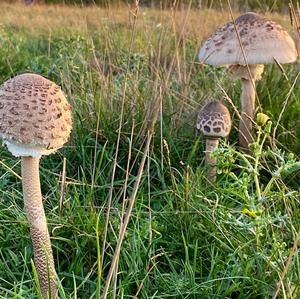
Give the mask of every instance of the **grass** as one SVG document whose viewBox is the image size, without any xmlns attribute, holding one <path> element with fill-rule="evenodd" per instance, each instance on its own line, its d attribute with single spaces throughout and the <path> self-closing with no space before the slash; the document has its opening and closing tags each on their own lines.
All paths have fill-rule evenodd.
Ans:
<svg viewBox="0 0 300 299">
<path fill-rule="evenodd" d="M 278 298 L 300 298 L 300 270 L 299 251 L 296 246 L 299 228 L 299 166 L 298 157 L 300 142 L 298 65 L 283 65 L 284 75 L 276 65 L 268 66 L 257 88 L 262 109 L 272 120 L 272 127 L 256 127 L 257 134 L 252 156 L 243 155 L 236 149 L 237 131 L 235 126 L 228 140 L 217 153 L 219 176 L 217 184 L 213 187 L 207 182 L 203 162 L 203 139 L 195 134 L 195 116 L 200 106 L 210 98 L 222 99 L 231 110 L 236 125 L 238 121 L 236 110 L 239 104 L 240 84 L 231 82 L 226 69 L 199 65 L 196 58 L 200 42 L 219 25 L 231 19 L 228 11 L 161 11 L 151 10 L 83 8 L 60 6 L 44 6 L 24 7 L 20 5 L 0 4 L 3 14 L 1 18 L 0 77 L 2 82 L 19 73 L 33 71 L 50 78 L 62 87 L 73 107 L 74 127 L 70 142 L 56 154 L 43 158 L 41 162 L 41 176 L 45 207 L 51 234 L 58 275 L 61 281 L 60 298 L 97 298 L 103 294 L 124 219 L 125 209 L 134 203 L 120 252 L 117 256 L 118 266 L 117 277 L 114 273 L 107 298 L 271 298 L 278 288 Z M 19 159 L 12 157 L 3 146 L 0 151 L 1 162 L 0 169 L 0 298 L 38 298 L 28 226 L 23 206 Z M 289 17 L 275 14 L 271 17 L 288 27 Z M 153 131 L 148 128 L 157 115 L 158 119 Z M 272 138 L 276 126 L 276 137 Z"/>
</svg>

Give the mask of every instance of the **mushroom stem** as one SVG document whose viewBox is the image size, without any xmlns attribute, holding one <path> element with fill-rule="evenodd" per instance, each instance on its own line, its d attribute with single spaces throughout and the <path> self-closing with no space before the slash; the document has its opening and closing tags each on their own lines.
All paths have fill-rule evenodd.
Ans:
<svg viewBox="0 0 300 299">
<path fill-rule="evenodd" d="M 253 141 L 252 132 L 252 121 L 254 116 L 255 102 L 255 81 L 248 79 L 241 78 L 242 83 L 241 106 L 241 117 L 239 125 L 239 143 L 242 148 L 247 151 L 249 144 Z"/>
<path fill-rule="evenodd" d="M 22 180 L 24 199 L 24 204 L 28 219 L 32 241 L 34 252 L 34 259 L 43 298 L 50 298 L 53 299 L 57 297 L 56 275 L 53 256 L 51 247 L 51 243 L 44 210 L 40 185 L 39 168 L 39 158 L 26 157 L 22 157 Z M 51 290 L 51 296 L 49 297 L 48 296 Z"/>
<path fill-rule="evenodd" d="M 212 157 L 211 156 L 211 152 L 218 147 L 219 143 L 219 139 L 217 138 L 207 138 L 206 140 L 205 159 L 205 164 L 207 168 L 207 177 L 210 182 L 213 183 L 216 181 L 216 159 Z"/>
</svg>

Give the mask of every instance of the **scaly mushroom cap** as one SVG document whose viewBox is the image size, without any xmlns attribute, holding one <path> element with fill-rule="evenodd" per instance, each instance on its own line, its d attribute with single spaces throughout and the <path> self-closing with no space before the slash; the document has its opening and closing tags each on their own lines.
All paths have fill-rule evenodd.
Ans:
<svg viewBox="0 0 300 299">
<path fill-rule="evenodd" d="M 231 119 L 230 114 L 226 106 L 225 106 L 220 102 L 216 101 L 212 101 L 205 105 L 200 111 L 198 115 L 197 120 L 196 128 L 207 137 L 211 137 L 216 138 L 225 137 L 229 134 L 231 127 Z"/>
<path fill-rule="evenodd" d="M 200 62 L 217 66 L 242 64 L 240 65 L 253 64 L 262 64 L 273 63 L 274 59 L 280 63 L 289 63 L 294 62 L 297 58 L 297 52 L 294 41 L 290 36 L 280 25 L 273 21 L 267 19 L 255 13 L 249 12 L 237 18 L 234 23 L 231 22 L 218 29 L 206 41 L 200 50 L 199 55 Z M 246 62 L 241 49 L 242 45 L 246 58 Z M 237 32 L 241 40 L 238 39 Z M 235 22 L 236 30 L 234 26 Z"/>
<path fill-rule="evenodd" d="M 62 147 L 67 140 L 70 134 L 72 126 L 72 120 L 70 106 L 59 86 L 47 79 L 39 75 L 27 73 L 15 77 L 5 82 L 0 88 L 0 134 L 11 153 L 16 156 L 27 156 L 38 157 L 49 154 Z"/>
</svg>

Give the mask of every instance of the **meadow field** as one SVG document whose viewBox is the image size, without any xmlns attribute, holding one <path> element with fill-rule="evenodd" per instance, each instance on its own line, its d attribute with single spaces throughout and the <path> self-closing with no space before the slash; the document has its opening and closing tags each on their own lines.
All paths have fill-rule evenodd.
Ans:
<svg viewBox="0 0 300 299">
<path fill-rule="evenodd" d="M 267 129 L 255 126 L 255 138 L 251 155 L 243 154 L 237 148 L 237 133 L 240 92 L 240 82 L 230 81 L 227 69 L 201 65 L 197 58 L 200 45 L 217 27 L 231 20 L 230 10 L 225 5 L 218 10 L 182 9 L 159 10 L 128 6 L 113 8 L 38 5 L 30 6 L 0 3 L 0 75 L 1 83 L 20 73 L 34 72 L 46 77 L 60 85 L 72 106 L 74 126 L 70 140 L 62 150 L 41 160 L 41 183 L 57 272 L 60 281 L 59 298 L 152 298 L 235 299 L 300 298 L 300 257 L 298 248 L 300 235 L 300 161 L 300 91 L 298 62 L 280 67 L 276 64 L 267 66 L 262 78 L 257 84 L 259 111 L 268 115 L 273 123 Z M 41 298 L 33 265 L 33 255 L 27 219 L 24 211 L 19 159 L 9 154 L 5 147 L 0 147 L 0 298 Z M 205 174 L 203 137 L 196 134 L 195 126 L 197 111 L 210 99 L 222 100 L 232 113 L 233 127 L 229 137 L 216 153 L 218 161 L 218 179 L 215 185 L 209 183 Z M 297 30 L 291 26 L 289 16 L 268 11 L 267 16 L 281 24 L 297 39 Z M 241 12 L 233 11 L 235 17 Z"/>
</svg>

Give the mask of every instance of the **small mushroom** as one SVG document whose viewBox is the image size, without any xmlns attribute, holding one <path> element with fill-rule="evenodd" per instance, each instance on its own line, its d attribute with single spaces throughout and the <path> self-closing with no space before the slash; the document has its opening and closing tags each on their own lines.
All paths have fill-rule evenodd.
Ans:
<svg viewBox="0 0 300 299">
<path fill-rule="evenodd" d="M 208 169 L 207 177 L 211 183 L 215 182 L 216 178 L 216 159 L 211 156 L 211 152 L 217 148 L 219 144 L 219 138 L 228 136 L 231 128 L 231 119 L 230 114 L 226 106 L 224 106 L 221 102 L 217 101 L 212 101 L 207 104 L 199 111 L 197 119 L 196 127 L 198 131 L 204 135 L 206 139 L 205 158 L 205 164 Z"/>
<path fill-rule="evenodd" d="M 23 188 L 24 204 L 28 219 L 34 252 L 35 264 L 43 297 L 48 299 L 51 290 L 51 298 L 57 298 L 57 288 L 56 275 L 48 228 L 42 201 L 39 172 L 39 163 L 41 155 L 47 155 L 62 147 L 69 137 L 72 126 L 71 109 L 64 95 L 56 84 L 39 75 L 33 74 L 21 74 L 5 82 L 0 88 L 0 134 L 4 142 L 8 149 L 14 156 L 21 157 L 22 184 Z M 58 99 L 61 101 L 54 101 Z"/>
<path fill-rule="evenodd" d="M 264 66 L 261 64 L 267 64 L 276 62 L 283 63 L 289 63 L 294 62 L 297 58 L 297 52 L 294 41 L 290 36 L 280 25 L 257 14 L 252 12 L 248 12 L 240 16 L 233 22 L 228 23 L 221 27 L 206 40 L 199 52 L 199 58 L 200 62 L 218 66 L 229 65 L 233 80 L 241 79 L 242 83 L 241 106 L 241 117 L 239 127 L 239 143 L 241 147 L 247 150 L 249 144 L 252 140 L 252 123 L 254 115 L 255 105 L 255 82 L 261 78 Z"/>
</svg>

